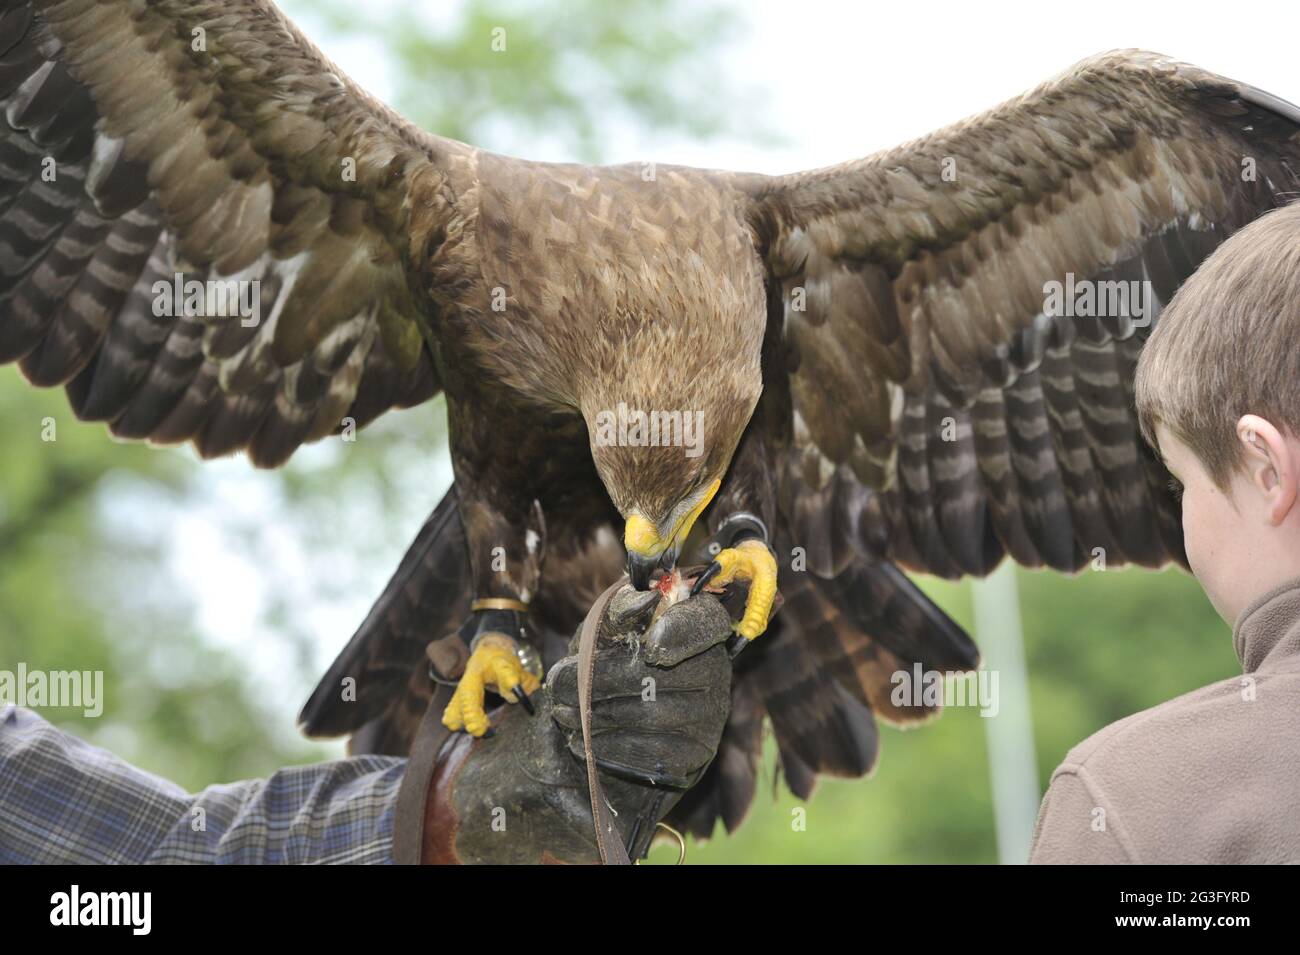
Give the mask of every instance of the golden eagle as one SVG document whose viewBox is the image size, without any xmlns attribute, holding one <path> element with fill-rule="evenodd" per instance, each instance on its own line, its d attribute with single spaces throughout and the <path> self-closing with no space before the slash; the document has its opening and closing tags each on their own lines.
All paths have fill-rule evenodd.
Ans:
<svg viewBox="0 0 1300 955">
<path fill-rule="evenodd" d="M 1132 369 L 1150 320 L 1217 243 L 1300 187 L 1300 110 L 1264 92 L 1148 52 L 1116 51 L 1086 60 L 1026 95 L 904 146 L 830 168 L 776 177 L 667 166 L 542 164 L 493 154 L 419 130 L 357 88 L 266 0 L 0 0 L 0 362 L 15 362 L 36 386 L 64 386 L 75 413 L 125 438 L 192 443 L 204 458 L 245 451 L 256 466 L 277 467 L 302 444 L 445 393 L 456 487 L 431 516 L 386 592 L 302 713 L 311 734 L 354 733 L 353 749 L 403 752 L 427 696 L 425 644 L 468 617 L 466 634 L 517 629 L 525 603 L 534 639 L 569 633 L 594 596 L 627 566 L 638 584 L 679 559 L 691 530 L 724 534 L 720 579 L 750 578 L 744 637 L 764 630 L 778 560 L 785 608 L 737 664 L 732 712 L 717 760 L 675 814 L 685 828 L 707 834 L 717 816 L 734 828 L 750 802 L 764 718 L 771 718 L 786 781 L 805 797 L 818 773 L 862 775 L 878 749 L 874 716 L 908 723 L 933 711 L 891 702 L 891 674 L 912 667 L 962 671 L 978 664 L 975 645 L 910 583 L 899 567 L 948 577 L 987 573 L 1007 554 L 1020 564 L 1077 571 L 1102 547 L 1110 564 L 1184 561 L 1179 516 L 1160 464 L 1141 443 L 1132 413 Z M 507 698 L 534 685 L 526 649 L 481 644 L 448 721 L 482 733 L 485 686 Z M 1147 289 L 1143 308 L 1071 308 L 1075 286 Z M 212 302 L 253 289 L 251 310 L 229 315 Z M 338 702 L 338 679 L 357 679 L 357 702 Z M 1052 282 L 1068 286 L 1064 309 L 1050 304 Z"/>
</svg>

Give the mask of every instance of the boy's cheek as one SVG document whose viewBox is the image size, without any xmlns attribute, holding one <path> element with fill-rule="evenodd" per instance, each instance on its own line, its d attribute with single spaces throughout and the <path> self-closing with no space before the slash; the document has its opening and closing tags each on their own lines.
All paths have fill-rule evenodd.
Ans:
<svg viewBox="0 0 1300 955">
<path fill-rule="evenodd" d="M 1210 508 L 1198 507 L 1196 501 L 1185 495 L 1183 503 L 1183 517 L 1184 543 L 1190 569 L 1213 606 L 1224 620 L 1231 623 L 1235 615 L 1233 569 L 1231 555 L 1231 535 L 1234 529 L 1230 522 L 1218 522 Z"/>
<path fill-rule="evenodd" d="M 1208 593 L 1213 583 L 1211 571 L 1213 567 L 1212 554 L 1213 549 L 1212 536 L 1205 533 L 1203 512 L 1195 506 L 1195 502 L 1185 494 L 1182 507 L 1182 522 L 1184 538 L 1184 545 L 1190 569 Z"/>
</svg>

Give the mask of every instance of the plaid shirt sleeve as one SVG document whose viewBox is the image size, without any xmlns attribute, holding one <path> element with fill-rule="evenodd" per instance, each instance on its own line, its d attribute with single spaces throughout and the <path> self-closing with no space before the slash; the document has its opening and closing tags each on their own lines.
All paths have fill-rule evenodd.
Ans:
<svg viewBox="0 0 1300 955">
<path fill-rule="evenodd" d="M 57 729 L 31 711 L 11 705 L 0 709 L 0 863 L 146 863 L 150 864 L 219 863 L 263 864 L 392 863 L 393 810 L 407 761 L 396 757 L 363 756 L 280 770 L 268 778 L 211 786 L 194 795 Z"/>
</svg>

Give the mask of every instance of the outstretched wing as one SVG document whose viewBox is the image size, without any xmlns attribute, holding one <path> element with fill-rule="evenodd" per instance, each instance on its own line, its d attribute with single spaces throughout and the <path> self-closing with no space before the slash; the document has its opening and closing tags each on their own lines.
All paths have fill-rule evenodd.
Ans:
<svg viewBox="0 0 1300 955">
<path fill-rule="evenodd" d="M 1018 100 L 889 152 L 823 170 L 775 178 L 735 177 L 752 198 L 751 221 L 768 270 L 770 311 L 761 420 L 779 497 L 774 534 L 778 554 L 799 548 L 813 573 L 783 576 L 785 604 L 769 631 L 739 658 L 732 714 L 717 760 L 674 813 L 679 826 L 705 837 L 720 816 L 730 831 L 743 819 L 754 794 L 764 714 L 771 718 L 782 771 L 793 793 L 807 798 L 819 775 L 862 776 L 877 761 L 877 719 L 902 726 L 935 716 L 934 707 L 894 707 L 892 674 L 913 669 L 961 672 L 979 664 L 976 646 L 894 565 L 945 576 L 988 573 L 1006 554 L 1026 565 L 1076 571 L 1102 547 L 1108 563 L 1184 561 L 1179 513 L 1167 490 L 1168 474 L 1141 441 L 1132 409 L 1133 368 L 1150 323 L 1196 265 L 1232 232 L 1300 190 L 1300 110 L 1267 94 L 1151 54 L 1129 51 L 1092 58 Z M 1072 275 L 1076 290 L 1090 283 L 1132 281 L 1152 294 L 1149 310 L 1132 307 L 1096 317 L 1048 315 L 1047 284 Z"/>
<path fill-rule="evenodd" d="M 879 554 L 871 538 L 884 535 L 885 554 L 914 569 L 946 576 L 986 573 L 1007 554 L 1026 565 L 1077 571 L 1102 548 L 1109 564 L 1184 561 L 1178 512 L 1166 489 L 1167 474 L 1141 442 L 1132 408 L 1133 366 L 1150 324 L 1183 280 L 1227 235 L 1300 190 L 1300 110 L 1266 93 L 1154 54 L 1122 50 L 1089 59 L 1020 99 L 891 151 L 823 170 L 745 182 L 753 197 L 752 218 L 773 287 L 776 375 L 764 385 L 785 413 L 778 471 L 784 510 L 815 571 L 830 578 L 859 554 Z M 1094 318 L 1053 310 L 1053 281 L 1064 297 L 1091 284 Z M 880 520 L 861 511 L 878 497 L 859 489 L 879 489 Z"/>
<path fill-rule="evenodd" d="M 468 148 L 419 131 L 358 89 L 266 0 L 208 0 L 204 2 L 0 2 L 0 363 L 14 361 L 37 386 L 64 385 L 79 417 L 107 422 L 114 435 L 166 443 L 192 441 L 205 458 L 246 448 L 256 465 L 277 466 L 303 442 L 334 432 L 349 416 L 359 427 L 390 407 L 423 402 L 439 387 L 420 331 L 423 317 L 409 288 L 408 269 L 457 226 L 448 172 Z"/>
</svg>

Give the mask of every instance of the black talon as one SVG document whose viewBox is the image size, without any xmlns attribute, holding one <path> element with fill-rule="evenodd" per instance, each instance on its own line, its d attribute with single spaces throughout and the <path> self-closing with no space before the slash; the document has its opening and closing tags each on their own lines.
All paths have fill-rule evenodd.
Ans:
<svg viewBox="0 0 1300 955">
<path fill-rule="evenodd" d="M 491 739 L 496 735 L 496 731 L 494 727 L 489 727 L 479 739 Z"/>
<path fill-rule="evenodd" d="M 714 560 L 697 579 L 692 586 L 690 593 L 691 597 L 697 596 L 714 577 L 722 571 L 722 566 L 718 561 Z"/>
<path fill-rule="evenodd" d="M 524 690 L 522 684 L 516 684 L 511 691 L 514 695 L 516 701 L 522 705 L 530 715 L 535 715 L 536 711 L 535 707 L 529 696 Z"/>
</svg>

